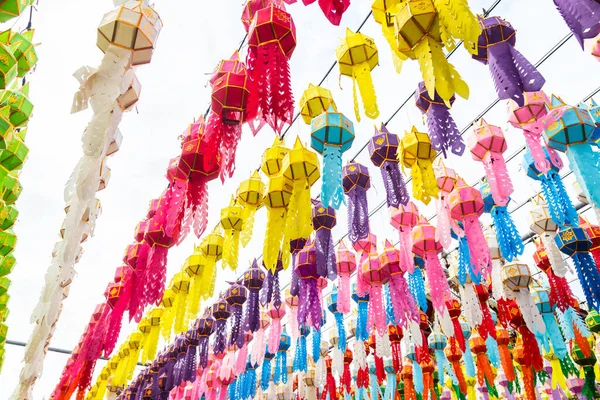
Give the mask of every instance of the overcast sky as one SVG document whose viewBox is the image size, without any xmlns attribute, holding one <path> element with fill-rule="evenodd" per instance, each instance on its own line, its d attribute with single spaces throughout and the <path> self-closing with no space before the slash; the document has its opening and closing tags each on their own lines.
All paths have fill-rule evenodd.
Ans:
<svg viewBox="0 0 600 400">
<path fill-rule="evenodd" d="M 178 136 L 194 118 L 206 110 L 211 97 L 207 83 L 209 74 L 220 59 L 228 58 L 243 38 L 244 32 L 240 19 L 242 1 L 172 1 L 158 0 L 156 6 L 164 24 L 152 62 L 136 70 L 142 86 L 142 97 L 136 109 L 125 116 L 120 126 L 124 138 L 121 150 L 108 161 L 113 173 L 107 188 L 99 194 L 103 209 L 93 238 L 84 244 L 84 252 L 51 345 L 69 350 L 75 346 L 96 304 L 104 300 L 102 293 L 119 265 L 126 245 L 131 242 L 136 224 L 145 215 L 148 202 L 166 187 L 165 170 L 169 159 L 180 153 Z M 29 317 L 37 301 L 63 217 L 63 187 L 81 153 L 81 133 L 92 115 L 90 110 L 70 116 L 72 96 L 79 86 L 71 74 L 82 65 L 97 66 L 103 54 L 96 46 L 96 28 L 104 13 L 113 9 L 111 0 L 80 1 L 62 0 L 59 4 L 41 1 L 33 21 L 40 60 L 31 80 L 31 98 L 35 106 L 27 137 L 30 154 L 21 176 L 24 191 L 17 204 L 20 214 L 15 230 L 18 234 L 17 265 L 10 277 L 12 281 L 8 339 L 26 342 L 31 330 Z M 354 0 L 338 28 L 330 25 L 316 4 L 306 7 L 300 2 L 288 8 L 297 25 L 298 45 L 291 61 L 293 89 L 297 100 L 309 83 L 319 83 L 335 58 L 335 50 L 347 26 L 355 31 L 370 10 L 370 0 Z M 539 59 L 569 32 L 550 0 L 503 0 L 493 13 L 509 20 L 517 30 L 517 48 L 533 63 Z M 582 51 L 574 39 L 570 40 L 539 68 L 547 79 L 546 91 L 560 94 L 566 102 L 575 103 L 600 85 L 597 61 Z M 380 65 L 373 72 L 382 120 L 386 121 L 415 88 L 420 78 L 417 62 L 407 62 L 400 76 L 394 72 L 389 49 L 378 26 L 371 17 L 361 31 L 375 39 L 379 49 Z M 265 128 L 255 137 L 245 131 L 237 156 L 237 172 L 224 185 L 214 180 L 210 186 L 210 227 L 218 221 L 220 207 L 228 203 L 240 181 L 249 178 L 251 169 L 258 167 L 262 153 L 273 142 L 273 133 Z M 497 97 L 486 66 L 471 59 L 464 49 L 459 49 L 450 59 L 471 87 L 470 100 L 457 99 L 452 113 L 459 127 L 463 127 Z M 0 399 L 7 399 L 17 382 L 24 349 L 7 345 L 4 367 L 0 380 Z M 48 353 L 43 374 L 34 391 L 34 399 L 48 398 L 68 357 L 62 354 Z M 351 80 L 343 76 L 339 87 L 337 66 L 323 85 L 332 90 L 339 109 L 354 121 Z M 523 145 L 522 133 L 507 126 L 505 104 L 501 102 L 486 115 L 487 121 L 505 128 L 511 154 Z M 508 165 L 517 189 L 510 209 L 530 197 L 538 185 L 527 179 L 519 167 L 520 155 Z M 412 100 L 388 125 L 390 131 L 401 135 L 413 125 L 423 128 L 422 118 Z M 253 257 L 262 254 L 265 212 L 258 211 L 252 242 L 240 254 L 240 268 L 245 268 Z M 461 158 L 451 157 L 447 163 L 472 184 L 483 175 L 483 166 L 466 155 Z M 374 186 L 369 192 L 370 210 L 374 209 L 385 197 L 379 173 L 369 161 L 366 150 L 356 159 L 370 168 Z M 168 268 L 169 279 L 192 251 L 195 238 L 190 236 L 181 246 L 170 250 Z M 355 123 L 356 141 L 343 159 L 350 159 L 372 135 L 374 121 L 364 119 L 360 124 Z M 382 209 L 372 217 L 371 226 L 379 239 L 396 238 L 397 234 L 389 225 L 387 210 Z M 288 145 L 297 134 L 308 144 L 310 131 L 300 118 L 288 133 Z M 521 234 L 528 233 L 526 205 L 514 215 Z M 337 239 L 346 232 L 345 209 L 341 209 L 333 236 Z M 494 0 L 470 0 L 471 8 L 478 13 Z M 232 278 L 236 274 L 219 269 L 219 283 Z M 430 216 L 436 211 L 433 203 L 428 207 L 418 204 L 423 214 Z M 124 323 L 121 341 L 135 325 Z M 530 245 L 523 260 L 532 264 Z M 16 26 L 25 25 L 24 17 Z"/>
</svg>

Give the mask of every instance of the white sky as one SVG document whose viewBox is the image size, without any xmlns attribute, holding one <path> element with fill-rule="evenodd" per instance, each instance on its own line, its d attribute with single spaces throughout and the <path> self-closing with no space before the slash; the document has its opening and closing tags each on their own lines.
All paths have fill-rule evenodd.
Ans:
<svg viewBox="0 0 600 400">
<path fill-rule="evenodd" d="M 126 245 L 132 241 L 135 225 L 145 214 L 149 200 L 158 196 L 167 183 L 164 176 L 168 160 L 180 153 L 177 137 L 194 118 L 206 110 L 210 97 L 208 75 L 220 59 L 229 57 L 245 34 L 240 19 L 242 1 L 157 1 L 156 7 L 164 24 L 152 63 L 136 70 L 143 89 L 137 109 L 125 116 L 120 127 L 124 137 L 122 149 L 108 161 L 113 173 L 108 188 L 99 194 L 103 208 L 94 237 L 84 244 L 85 253 L 80 263 L 51 346 L 72 349 L 77 342 L 96 304 L 103 301 L 102 293 L 119 265 Z M 17 265 L 10 277 L 12 281 L 8 339 L 26 342 L 31 330 L 29 318 L 38 297 L 63 217 L 63 186 L 81 154 L 80 136 L 91 116 L 91 110 L 70 116 L 72 96 L 79 85 L 71 74 L 82 65 L 97 66 L 102 55 L 95 45 L 97 26 L 103 14 L 113 8 L 110 0 L 85 1 L 61 0 L 60 4 L 41 1 L 33 21 L 40 62 L 31 80 L 31 97 L 36 107 L 30 124 L 27 138 L 30 154 L 21 177 L 24 190 L 17 204 L 20 216 L 15 228 L 19 239 L 16 251 Z M 309 83 L 318 84 L 334 59 L 334 51 L 347 26 L 355 31 L 370 9 L 370 0 L 354 0 L 339 28 L 329 25 L 316 4 L 306 7 L 301 2 L 289 7 L 297 26 L 298 45 L 291 62 L 293 89 L 297 100 Z M 503 0 L 492 14 L 505 17 L 518 30 L 517 48 L 534 63 L 569 32 L 550 0 Z M 547 80 L 545 91 L 560 94 L 568 103 L 575 103 L 600 85 L 597 61 L 582 51 L 574 39 L 570 40 L 540 68 Z M 394 73 L 389 49 L 377 25 L 371 17 L 361 31 L 375 39 L 379 49 L 380 65 L 373 73 L 382 120 L 387 120 L 403 100 L 415 89 L 420 77 L 417 62 L 407 62 L 400 76 Z M 236 174 L 224 184 L 214 180 L 210 186 L 210 227 L 218 221 L 220 208 L 227 203 L 240 181 L 248 178 L 251 170 L 258 166 L 263 152 L 273 142 L 273 133 L 265 129 L 255 137 L 246 131 L 238 149 Z M 472 90 L 470 100 L 457 99 L 452 113 L 460 129 L 497 97 L 487 67 L 471 59 L 464 49 L 460 49 L 450 58 Z M 24 349 L 7 344 L 5 362 L 0 381 L 0 399 L 7 399 L 17 382 Z M 34 399 L 47 398 L 57 383 L 67 355 L 48 353 L 43 374 L 34 391 Z M 350 79 L 342 78 L 343 94 L 338 85 L 337 66 L 323 85 L 333 91 L 338 108 L 354 121 Z M 508 127 L 504 103 L 500 103 L 486 115 L 487 122 L 505 127 L 510 155 L 524 144 L 521 132 Z M 521 156 L 508 164 L 516 189 L 513 199 L 517 205 L 540 188 L 519 171 Z M 411 101 L 388 125 L 389 130 L 400 135 L 413 124 L 423 128 L 422 116 Z M 471 160 L 468 151 L 461 159 L 451 157 L 446 163 L 472 184 L 484 174 L 482 165 Z M 245 269 L 252 257 L 261 255 L 265 213 L 260 211 L 256 220 L 254 237 L 248 247 L 240 252 L 240 267 Z M 370 210 L 379 204 L 385 197 L 379 173 L 372 165 L 365 150 L 356 160 L 370 167 L 374 187 L 369 192 Z M 169 251 L 168 278 L 173 275 L 193 249 L 194 238 L 190 236 L 182 245 Z M 371 226 L 381 240 L 398 236 L 388 223 L 387 211 L 383 209 L 372 217 Z M 372 134 L 373 122 L 364 118 L 360 125 L 355 122 L 356 142 L 344 159 L 350 159 Z M 288 134 L 288 145 L 297 134 L 308 144 L 310 129 L 299 119 Z M 528 233 L 528 205 L 514 215 L 521 234 Z M 333 233 L 335 240 L 346 232 L 345 208 L 338 213 L 338 224 Z M 494 0 L 470 0 L 471 8 L 477 12 Z M 219 283 L 232 278 L 236 274 L 219 269 Z M 428 207 L 420 206 L 422 213 L 429 217 L 434 211 L 433 203 Z M 121 339 L 136 325 L 124 323 Z M 532 264 L 530 245 L 523 260 Z M 25 25 L 26 15 L 16 26 Z"/>
</svg>

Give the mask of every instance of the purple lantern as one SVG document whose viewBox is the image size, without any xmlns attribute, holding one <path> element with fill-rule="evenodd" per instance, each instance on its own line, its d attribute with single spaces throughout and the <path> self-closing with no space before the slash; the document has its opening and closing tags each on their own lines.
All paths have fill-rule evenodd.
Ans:
<svg viewBox="0 0 600 400">
<path fill-rule="evenodd" d="M 600 3 L 595 0 L 554 0 L 555 5 L 563 18 L 582 48 L 584 48 L 584 39 L 591 39 L 596 37 L 600 32 Z"/>
<path fill-rule="evenodd" d="M 192 328 L 185 332 L 185 337 L 188 344 L 186 357 L 185 360 L 183 381 L 189 381 L 193 382 L 196 377 L 197 359 L 197 348 L 199 344 L 199 339 L 200 337 L 197 329 Z"/>
<path fill-rule="evenodd" d="M 174 348 L 177 359 L 176 360 L 171 379 L 168 379 L 167 388 L 166 392 L 168 393 L 174 386 L 178 386 L 183 380 L 185 373 L 185 368 L 186 358 L 188 347 L 188 342 L 184 335 L 179 335 L 176 339 Z"/>
<path fill-rule="evenodd" d="M 246 304 L 246 311 L 245 330 L 247 331 L 256 332 L 259 328 L 260 323 L 259 292 L 265 279 L 265 274 L 259 267 L 256 259 L 252 262 L 252 266 L 244 273 L 244 285 L 249 291 Z"/>
<path fill-rule="evenodd" d="M 301 279 L 301 288 L 299 297 L 300 303 L 298 314 L 298 326 L 304 326 L 310 325 L 319 330 L 322 321 L 321 306 L 319 296 L 319 291 L 317 285 L 317 280 L 321 277 L 318 273 L 317 260 L 317 253 L 314 245 L 309 238 L 304 248 L 298 253 L 298 264 L 296 267 L 296 272 Z"/>
<path fill-rule="evenodd" d="M 234 319 L 231 328 L 229 343 L 231 345 L 236 343 L 240 349 L 243 345 L 243 333 L 241 329 L 242 319 L 242 308 L 247 298 L 248 290 L 242 285 L 236 282 L 232 284 L 225 292 L 225 300 L 229 303 Z"/>
<path fill-rule="evenodd" d="M 446 151 L 449 150 L 456 155 L 462 155 L 466 147 L 464 142 L 453 118 L 449 111 L 450 108 L 455 99 L 453 95 L 447 104 L 436 92 L 433 100 L 429 95 L 423 81 L 419 83 L 416 95 L 416 104 L 420 111 L 426 115 L 430 139 L 432 148 L 447 157 Z"/>
<path fill-rule="evenodd" d="M 369 151 L 371 160 L 373 164 L 380 168 L 386 192 L 387 206 L 396 208 L 401 204 L 407 204 L 410 198 L 402 175 L 398 166 L 399 162 L 397 155 L 399 143 L 399 137 L 395 134 L 391 134 L 382 123 L 380 131 L 375 127 L 375 133 L 368 144 Z"/>
<path fill-rule="evenodd" d="M 316 248 L 318 275 L 323 276 L 327 276 L 328 279 L 333 280 L 337 279 L 337 270 L 334 246 L 331 231 L 336 224 L 336 216 L 334 207 L 324 207 L 320 201 L 313 200 L 312 220 L 314 228 L 316 232 L 316 238 L 315 242 Z"/>
<path fill-rule="evenodd" d="M 298 296 L 300 291 L 300 282 L 301 280 L 299 276 L 296 272 L 297 256 L 299 252 L 303 249 L 306 243 L 306 238 L 299 238 L 290 240 L 290 244 L 292 260 L 292 264 L 293 268 L 291 273 L 292 277 L 291 276 L 290 294 L 293 296 Z M 281 303 L 280 293 L 276 294 L 279 296 L 278 301 L 279 305 L 275 304 L 277 299 L 274 299 L 274 303 L 278 308 Z"/>
<path fill-rule="evenodd" d="M 512 99 L 520 106 L 524 106 L 524 92 L 540 91 L 546 81 L 541 74 L 515 47 L 516 33 L 513 27 L 506 21 L 498 17 L 491 17 L 485 18 L 478 16 L 479 22 L 482 29 L 478 42 L 478 53 L 472 57 L 488 66 L 494 82 L 498 96 L 503 100 Z"/>
<path fill-rule="evenodd" d="M 368 168 L 358 163 L 348 163 L 343 170 L 343 185 L 345 194 L 349 197 L 347 212 L 348 214 L 348 231 L 350 239 L 353 244 L 362 239 L 364 239 L 369 235 L 368 205 L 366 192 L 370 187 L 370 177 Z"/>
<path fill-rule="evenodd" d="M 226 329 L 227 321 L 231 314 L 230 307 L 229 303 L 221 297 L 219 300 L 215 302 L 212 306 L 212 314 L 215 321 L 215 335 L 216 333 L 215 342 L 213 348 L 213 354 L 218 355 L 224 353 L 227 343 L 227 331 Z"/>
<path fill-rule="evenodd" d="M 198 341 L 199 357 L 198 355 L 199 364 L 202 368 L 206 367 L 208 362 L 209 336 L 214 332 L 215 326 L 215 320 L 207 310 L 200 318 L 198 318 L 194 324 L 194 328 L 198 334 Z M 243 334 L 242 339 L 243 341 Z"/>
</svg>

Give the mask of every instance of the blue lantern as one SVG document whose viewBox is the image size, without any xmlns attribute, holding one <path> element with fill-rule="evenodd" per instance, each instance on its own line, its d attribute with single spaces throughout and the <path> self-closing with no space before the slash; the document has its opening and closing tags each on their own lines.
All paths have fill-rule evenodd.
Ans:
<svg viewBox="0 0 600 400">
<path fill-rule="evenodd" d="M 342 185 L 342 153 L 348 150 L 351 146 L 355 136 L 353 123 L 341 113 L 337 112 L 330 106 L 326 112 L 313 119 L 311 123 L 311 147 L 323 156 L 323 165 L 322 182 L 321 201 L 325 207 L 332 207 L 338 210 L 344 199 Z"/>
</svg>

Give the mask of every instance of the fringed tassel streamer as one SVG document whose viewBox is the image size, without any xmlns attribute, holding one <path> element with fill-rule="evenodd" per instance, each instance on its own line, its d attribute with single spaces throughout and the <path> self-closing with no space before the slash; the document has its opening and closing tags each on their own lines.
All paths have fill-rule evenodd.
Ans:
<svg viewBox="0 0 600 400">
<path fill-rule="evenodd" d="M 409 289 L 413 298 L 414 298 L 421 311 L 426 312 L 428 308 L 428 305 L 425 291 L 424 282 L 423 276 L 420 268 L 416 267 L 413 272 L 408 274 L 408 281 Z"/>
<path fill-rule="evenodd" d="M 325 145 L 323 153 L 323 171 L 321 197 L 321 201 L 324 207 L 328 207 L 330 206 L 337 210 L 345 200 L 342 184 L 342 155 L 341 148 L 332 146 Z"/>
<path fill-rule="evenodd" d="M 492 208 L 491 214 L 494 222 L 494 229 L 498 242 L 500 251 L 503 257 L 510 262 L 515 259 L 524 252 L 524 246 L 515 224 L 505 206 L 496 206 Z"/>
</svg>

